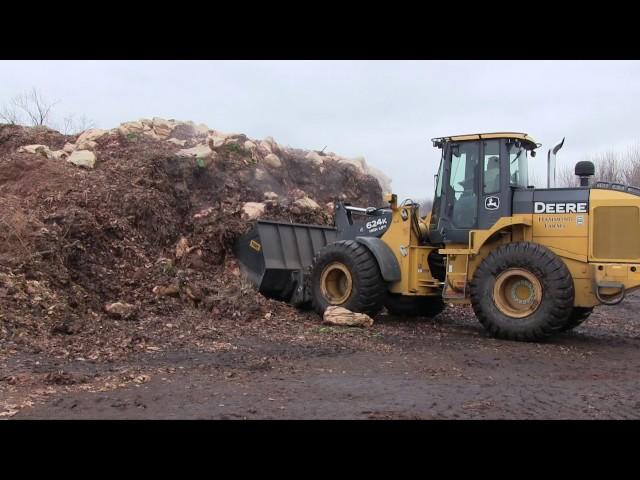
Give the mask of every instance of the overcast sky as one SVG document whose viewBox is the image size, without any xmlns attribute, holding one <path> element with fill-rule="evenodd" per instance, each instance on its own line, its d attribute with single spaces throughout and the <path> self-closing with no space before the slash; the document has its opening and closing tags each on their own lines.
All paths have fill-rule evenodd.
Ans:
<svg viewBox="0 0 640 480">
<path fill-rule="evenodd" d="M 640 61 L 163 61 L 0 61 L 0 103 L 34 86 L 57 104 L 58 119 L 68 114 L 86 115 L 102 128 L 112 128 L 124 121 L 156 116 L 207 124 L 211 129 L 245 134 L 253 139 L 271 136 L 279 143 L 305 149 L 322 149 L 346 156 L 364 156 L 367 162 L 385 171 L 393 180 L 394 191 L 402 198 L 431 196 L 439 156 L 429 140 L 435 136 L 498 131 L 525 131 L 543 145 L 534 161 L 539 167 L 538 177 L 545 182 L 546 150 L 566 136 L 565 146 L 558 155 L 559 164 L 572 164 L 588 155 L 611 149 L 623 150 L 640 139 Z"/>
</svg>

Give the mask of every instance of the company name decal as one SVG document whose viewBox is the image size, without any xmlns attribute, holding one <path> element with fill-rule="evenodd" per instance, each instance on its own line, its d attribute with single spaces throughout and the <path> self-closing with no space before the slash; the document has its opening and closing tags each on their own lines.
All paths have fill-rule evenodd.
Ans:
<svg viewBox="0 0 640 480">
<path fill-rule="evenodd" d="M 539 214 L 545 213 L 549 214 L 558 213 L 588 213 L 588 202 L 564 203 L 554 203 L 538 202 L 534 202 L 534 213 Z"/>
</svg>

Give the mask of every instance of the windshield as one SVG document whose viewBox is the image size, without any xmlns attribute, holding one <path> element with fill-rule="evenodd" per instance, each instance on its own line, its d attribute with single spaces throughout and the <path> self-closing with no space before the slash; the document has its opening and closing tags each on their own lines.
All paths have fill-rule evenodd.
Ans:
<svg viewBox="0 0 640 480">
<path fill-rule="evenodd" d="M 528 163 L 527 150 L 521 146 L 517 146 L 512 144 L 509 148 L 510 181 L 510 185 L 523 188 L 527 188 L 528 184 Z"/>
</svg>

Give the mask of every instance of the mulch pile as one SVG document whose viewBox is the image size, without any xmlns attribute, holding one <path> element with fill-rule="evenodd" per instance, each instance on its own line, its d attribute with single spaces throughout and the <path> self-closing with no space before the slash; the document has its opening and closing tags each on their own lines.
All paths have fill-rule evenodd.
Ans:
<svg viewBox="0 0 640 480">
<path fill-rule="evenodd" d="M 130 352 L 160 350 L 174 346 L 207 348 L 223 337 L 221 330 L 258 330 L 267 324 L 295 330 L 295 322 L 312 321 L 309 314 L 261 296 L 243 279 L 230 251 L 233 241 L 252 227 L 242 211 L 244 202 L 263 202 L 265 191 L 277 192 L 280 200 L 267 204 L 262 217 L 302 223 L 331 224 L 333 212 L 325 205 L 340 198 L 362 206 L 381 205 L 381 189 L 376 179 L 347 164 L 324 165 L 323 169 L 304 159 L 304 151 L 289 150 L 281 152 L 282 167 L 259 165 L 248 152 L 234 144 L 219 147 L 213 160 L 177 157 L 178 146 L 148 137 L 110 133 L 97 140 L 95 170 L 82 169 L 62 159 L 49 159 L 38 154 L 16 153 L 20 145 L 45 144 L 56 150 L 77 139 L 48 129 L 0 125 L 0 280 L 0 341 L 3 351 L 43 352 L 69 358 L 112 359 Z M 302 191 L 322 207 L 316 210 L 293 204 Z M 256 175 L 257 167 L 269 174 Z"/>
</svg>

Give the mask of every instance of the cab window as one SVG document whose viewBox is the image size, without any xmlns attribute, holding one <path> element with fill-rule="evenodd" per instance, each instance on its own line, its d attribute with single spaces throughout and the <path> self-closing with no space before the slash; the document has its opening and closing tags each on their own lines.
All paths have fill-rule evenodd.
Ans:
<svg viewBox="0 0 640 480">
<path fill-rule="evenodd" d="M 478 142 L 463 142 L 452 148 L 451 163 L 449 181 L 449 196 L 447 212 L 454 226 L 458 228 L 471 228 L 476 224 L 477 208 L 476 169 L 478 161 Z"/>
<path fill-rule="evenodd" d="M 509 153 L 510 177 L 510 185 L 513 186 L 523 188 L 527 188 L 528 184 L 528 161 L 526 149 L 519 145 L 512 143 L 507 146 Z"/>
<path fill-rule="evenodd" d="M 483 166 L 483 194 L 489 194 L 500 192 L 500 144 L 498 140 L 492 140 L 484 142 Z"/>
</svg>

